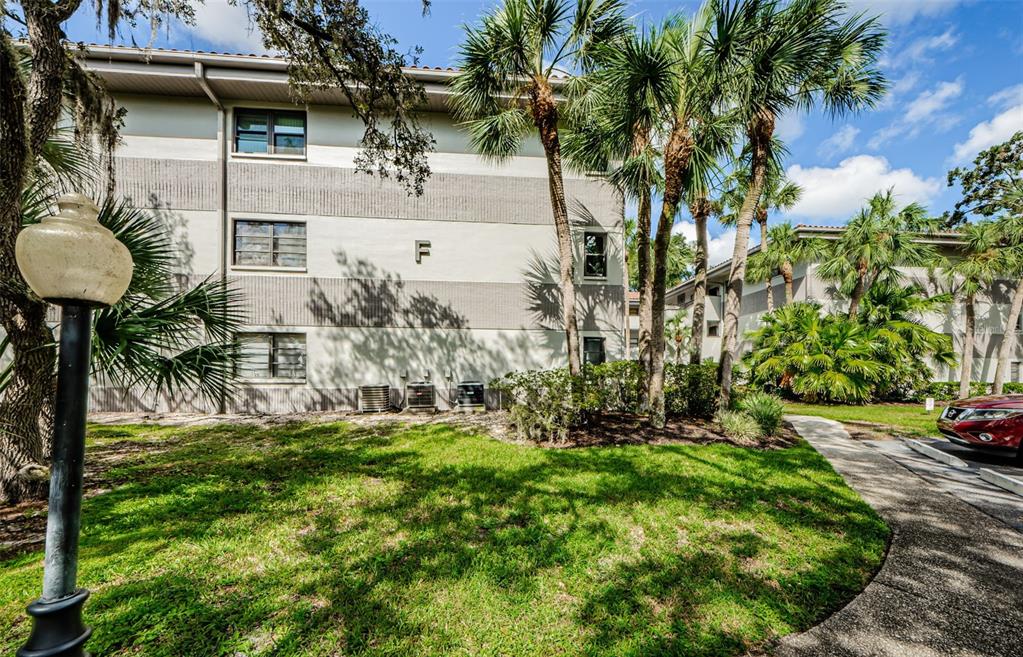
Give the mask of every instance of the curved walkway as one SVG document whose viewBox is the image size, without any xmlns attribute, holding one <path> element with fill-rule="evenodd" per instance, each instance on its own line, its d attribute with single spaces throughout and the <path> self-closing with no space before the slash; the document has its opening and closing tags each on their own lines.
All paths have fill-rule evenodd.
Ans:
<svg viewBox="0 0 1023 657">
<path fill-rule="evenodd" d="M 885 519 L 893 533 L 888 555 L 878 575 L 857 598 L 819 625 L 806 632 L 784 638 L 775 651 L 776 657 L 1020 657 L 1023 653 L 1023 534 L 939 489 L 874 449 L 852 440 L 839 422 L 816 417 L 788 416 L 797 432 L 822 454 L 855 490 Z"/>
</svg>

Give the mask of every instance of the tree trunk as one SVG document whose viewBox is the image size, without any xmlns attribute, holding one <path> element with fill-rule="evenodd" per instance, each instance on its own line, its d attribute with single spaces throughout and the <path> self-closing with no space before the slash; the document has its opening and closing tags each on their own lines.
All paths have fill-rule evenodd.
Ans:
<svg viewBox="0 0 1023 657">
<path fill-rule="evenodd" d="M 667 260 L 674 218 L 681 198 L 684 177 L 692 150 L 691 136 L 683 124 L 679 121 L 673 128 L 664 150 L 665 187 L 662 199 L 662 206 L 654 241 L 654 258 L 651 302 L 651 367 L 649 379 L 649 393 L 650 407 L 648 415 L 650 424 L 658 429 L 666 424 L 664 389 L 664 356 L 665 348 L 664 325 L 664 314 L 667 273 Z"/>
<path fill-rule="evenodd" d="M 651 339 L 652 331 L 652 300 L 653 282 L 650 275 L 650 264 L 651 246 L 650 242 L 651 222 L 651 196 L 649 188 L 640 192 L 637 221 L 637 272 L 639 295 L 638 361 L 640 366 L 640 384 L 638 404 L 641 414 L 649 409 L 649 393 L 648 384 L 652 363 Z"/>
<path fill-rule="evenodd" d="M 42 426 L 50 415 L 54 385 L 55 352 L 51 333 L 45 322 L 46 305 L 29 292 L 15 262 L 15 241 L 21 226 L 21 194 L 27 182 L 28 170 L 51 134 L 61 111 L 62 87 L 67 60 L 60 23 L 69 18 L 81 0 L 66 0 L 57 4 L 34 0 L 22 3 L 27 26 L 33 66 L 26 83 L 18 71 L 20 57 L 7 36 L 0 35 L 0 147 L 0 325 L 9 338 L 13 359 L 12 375 L 0 403 L 0 497 L 10 500 L 28 496 L 43 496 L 47 488 L 44 464 L 48 458 L 47 441 Z"/>
<path fill-rule="evenodd" d="M 1020 279 L 1017 283 L 1006 320 L 1002 342 L 999 348 L 997 361 L 992 388 L 992 394 L 1002 394 L 1005 377 L 1005 372 L 1010 357 L 1016 345 L 1016 328 L 1018 324 L 1020 313 L 1023 308 L 1023 279 Z"/>
<path fill-rule="evenodd" d="M 975 337 L 975 297 L 973 293 L 969 293 L 964 300 L 965 316 L 965 327 L 960 379 L 959 394 L 960 399 L 969 397 L 972 377 L 972 367 Z"/>
<path fill-rule="evenodd" d="M 693 202 L 690 209 L 695 222 L 697 247 L 695 257 L 692 329 L 690 352 L 690 363 L 699 364 L 702 359 L 703 338 L 705 331 L 706 294 L 707 286 L 708 254 L 708 244 L 707 223 L 710 212 L 710 202 L 705 198 L 700 198 Z"/>
<path fill-rule="evenodd" d="M 774 127 L 774 115 L 768 111 L 762 111 L 756 115 L 747 129 L 752 152 L 750 184 L 737 217 L 736 235 L 726 294 L 721 357 L 719 364 L 719 380 L 720 384 L 719 407 L 728 408 L 731 399 L 732 369 L 737 357 L 738 341 L 738 325 L 748 254 L 750 233 L 755 210 L 762 194 L 770 153 L 770 143 Z"/>
<path fill-rule="evenodd" d="M 859 307 L 866 290 L 866 267 L 865 263 L 860 263 L 858 267 L 857 280 L 850 297 L 850 305 L 847 317 L 851 320 L 855 320 L 857 316 Z"/>
<path fill-rule="evenodd" d="M 651 246 L 650 241 L 652 205 L 650 184 L 644 184 L 637 192 L 638 199 L 637 218 L 637 286 L 639 294 L 639 307 L 638 311 L 639 326 L 637 347 L 638 351 L 637 358 L 640 368 L 640 384 L 638 392 L 638 408 L 641 413 L 646 412 L 649 406 L 648 383 L 651 364 L 652 300 L 652 281 L 650 277 L 650 266 Z M 634 132 L 630 156 L 635 157 L 641 155 L 649 145 L 649 128 L 639 126 Z"/>
<path fill-rule="evenodd" d="M 768 218 L 766 210 L 760 209 L 758 213 L 757 219 L 760 229 L 760 248 L 762 252 L 766 251 L 768 236 L 768 226 L 767 222 Z M 773 312 L 774 308 L 774 304 L 772 284 L 773 272 L 768 271 L 766 281 L 765 279 L 766 308 L 768 313 Z"/>
<path fill-rule="evenodd" d="M 565 198 L 558 127 L 558 114 L 552 89 L 546 80 L 538 79 L 530 86 L 531 102 L 534 119 L 546 154 L 550 195 L 559 250 L 562 315 L 568 353 L 568 363 L 570 374 L 577 375 L 581 373 L 581 354 L 576 311 L 576 294 L 574 274 L 574 246 Z"/>
<path fill-rule="evenodd" d="M 785 305 L 792 305 L 794 297 L 793 280 L 793 268 L 791 263 L 786 260 L 780 269 L 780 272 L 783 278 L 785 287 Z"/>
</svg>

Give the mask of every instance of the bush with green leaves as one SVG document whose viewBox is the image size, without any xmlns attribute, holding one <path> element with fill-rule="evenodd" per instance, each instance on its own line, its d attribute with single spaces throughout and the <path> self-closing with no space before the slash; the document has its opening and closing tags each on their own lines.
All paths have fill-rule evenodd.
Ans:
<svg viewBox="0 0 1023 657">
<path fill-rule="evenodd" d="M 716 421 L 720 424 L 728 437 L 741 444 L 754 444 L 764 435 L 759 423 L 748 413 L 741 411 L 719 411 L 715 417 Z"/>
<path fill-rule="evenodd" d="M 637 361 L 628 361 L 623 360 L 602 363 L 598 365 L 585 365 L 583 373 L 583 386 L 585 391 L 584 404 L 588 411 L 618 413 L 634 413 L 638 411 L 639 398 L 638 394 L 642 380 L 642 371 Z"/>
<path fill-rule="evenodd" d="M 764 435 L 770 436 L 776 434 L 781 425 L 781 421 L 785 411 L 782 400 L 774 395 L 763 392 L 753 392 L 740 397 L 736 403 L 736 409 L 749 415 L 758 423 Z"/>
<path fill-rule="evenodd" d="M 665 364 L 665 387 L 666 407 L 668 416 L 710 419 L 716 413 L 718 396 L 717 367 L 712 361 L 696 364 Z"/>
<path fill-rule="evenodd" d="M 521 438 L 536 442 L 567 442 L 570 430 L 583 424 L 585 418 L 583 377 L 572 376 L 566 368 L 545 370 L 513 372 L 491 382 L 490 386 L 503 394 L 509 411 L 511 423 Z"/>
<path fill-rule="evenodd" d="M 950 337 L 936 332 L 921 323 L 918 315 L 935 309 L 945 301 L 941 298 L 916 298 L 922 292 L 914 286 L 899 288 L 877 283 L 864 298 L 862 310 L 854 320 L 843 314 L 824 314 L 818 303 L 799 303 L 788 305 L 762 317 L 760 327 L 749 334 L 754 346 L 745 359 L 753 386 L 773 386 L 784 394 L 812 402 L 837 403 L 864 403 L 876 399 L 902 398 L 927 385 L 933 375 L 928 360 L 947 365 L 955 364 Z"/>
</svg>

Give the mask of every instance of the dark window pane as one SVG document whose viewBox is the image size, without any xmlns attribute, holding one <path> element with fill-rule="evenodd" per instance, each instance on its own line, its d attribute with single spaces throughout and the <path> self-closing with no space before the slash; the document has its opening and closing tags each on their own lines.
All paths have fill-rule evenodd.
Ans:
<svg viewBox="0 0 1023 657">
<path fill-rule="evenodd" d="M 268 113 L 264 111 L 243 111 L 236 112 L 236 151 L 244 153 L 264 153 L 268 151 Z"/>
<path fill-rule="evenodd" d="M 603 255 L 605 252 L 605 235 L 602 233 L 585 233 L 585 252 L 589 255 Z"/>
<path fill-rule="evenodd" d="M 592 338 L 588 337 L 583 339 L 584 362 L 593 365 L 598 365 L 605 362 L 604 338 Z"/>
<path fill-rule="evenodd" d="M 246 133 L 246 134 L 238 134 L 236 151 L 242 153 L 266 153 L 268 149 L 265 135 L 254 135 Z"/>
<path fill-rule="evenodd" d="M 604 233 L 588 232 L 584 234 L 584 276 L 591 277 L 606 277 L 607 273 L 606 252 L 606 236 Z"/>
</svg>

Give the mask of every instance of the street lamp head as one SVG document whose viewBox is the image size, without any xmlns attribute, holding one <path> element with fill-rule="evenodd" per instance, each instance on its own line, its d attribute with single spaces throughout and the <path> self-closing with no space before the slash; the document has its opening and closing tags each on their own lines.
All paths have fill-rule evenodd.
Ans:
<svg viewBox="0 0 1023 657">
<path fill-rule="evenodd" d="M 58 199 L 59 213 L 21 230 L 16 243 L 16 259 L 18 267 L 29 286 L 40 298 L 58 304 L 76 303 L 92 306 L 108 306 L 117 302 L 127 289 L 132 276 L 133 264 L 130 252 L 109 230 L 98 222 L 99 209 L 93 201 L 81 194 L 65 194 Z"/>
</svg>

